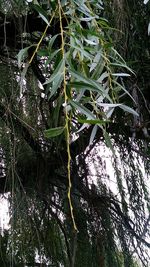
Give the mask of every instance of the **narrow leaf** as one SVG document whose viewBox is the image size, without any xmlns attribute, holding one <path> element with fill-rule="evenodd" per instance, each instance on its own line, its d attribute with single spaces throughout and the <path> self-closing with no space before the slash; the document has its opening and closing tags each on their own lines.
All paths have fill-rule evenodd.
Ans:
<svg viewBox="0 0 150 267">
<path fill-rule="evenodd" d="M 129 95 L 130 97 L 134 102 L 135 103 L 137 102 L 135 100 L 125 87 L 120 84 L 116 81 L 113 81 L 114 83 L 115 84 L 122 89 L 125 93 Z"/>
<path fill-rule="evenodd" d="M 107 130 L 103 130 L 103 134 L 105 141 L 107 147 L 110 148 L 113 153 L 114 155 L 115 153 L 115 151 L 113 146 L 109 135 L 106 131 Z"/>
<path fill-rule="evenodd" d="M 69 101 L 72 106 L 77 110 L 88 117 L 90 119 L 95 119 L 95 117 L 93 113 L 85 107 L 79 103 L 78 103 L 74 101 L 71 100 Z"/>
<path fill-rule="evenodd" d="M 50 91 L 50 95 L 49 99 L 53 96 L 61 84 L 63 80 L 64 76 L 63 78 L 63 73 L 59 74 L 58 74 L 53 81 L 51 88 L 49 91 Z"/>
<path fill-rule="evenodd" d="M 44 133 L 45 137 L 50 138 L 56 137 L 57 136 L 63 133 L 64 129 L 64 127 L 55 127 L 57 128 L 52 128 L 44 131 Z"/>
<path fill-rule="evenodd" d="M 52 48 L 53 44 L 54 43 L 56 39 L 59 34 L 54 35 L 51 39 L 50 39 L 48 47 L 50 50 Z"/>
<path fill-rule="evenodd" d="M 119 77 L 130 77 L 130 74 L 126 73 L 113 73 L 112 76 Z"/>
<path fill-rule="evenodd" d="M 119 107 L 125 111 L 132 114 L 136 116 L 139 116 L 139 114 L 133 109 L 128 106 L 127 106 L 123 104 L 122 103 Z"/>
<path fill-rule="evenodd" d="M 95 89 L 96 91 L 98 90 L 100 92 L 104 93 L 104 90 L 102 86 L 97 82 L 96 81 L 89 78 L 83 76 L 78 72 L 74 70 L 71 70 L 70 72 L 73 77 L 77 79 L 77 80 L 82 82 L 86 84 L 87 86 L 87 84 L 91 87 Z"/>
<path fill-rule="evenodd" d="M 93 125 L 98 124 L 104 125 L 110 121 L 106 121 L 97 119 L 90 120 L 86 119 L 78 119 L 78 122 L 81 123 L 85 123 Z"/>
<path fill-rule="evenodd" d="M 20 50 L 17 56 L 18 60 L 18 66 L 20 69 L 23 59 L 24 61 L 24 59 L 28 54 L 29 47 L 30 49 L 32 46 L 36 46 L 35 45 L 31 45 L 31 46 L 26 47 Z"/>
<path fill-rule="evenodd" d="M 64 70 L 65 64 L 65 58 L 62 58 L 62 59 L 56 68 L 51 76 L 51 78 L 47 80 L 44 84 L 46 84 L 50 83 L 55 80 L 55 79 L 57 76 L 62 74 Z"/>
<path fill-rule="evenodd" d="M 91 145 L 96 135 L 98 127 L 99 126 L 95 125 L 92 130 L 90 137 L 89 145 Z"/>
<path fill-rule="evenodd" d="M 144 4 L 147 4 L 149 1 L 150 0 L 144 0 Z"/>
<path fill-rule="evenodd" d="M 48 17 L 46 11 L 43 9 L 42 9 L 40 5 L 34 4 L 33 7 L 39 14 L 40 16 L 43 20 L 44 22 L 45 20 L 45 23 L 49 25 Z"/>
</svg>

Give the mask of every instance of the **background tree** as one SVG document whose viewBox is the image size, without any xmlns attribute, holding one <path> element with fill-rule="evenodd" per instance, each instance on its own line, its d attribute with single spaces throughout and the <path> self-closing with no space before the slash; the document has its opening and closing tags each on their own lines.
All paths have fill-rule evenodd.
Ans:
<svg viewBox="0 0 150 267">
<path fill-rule="evenodd" d="M 149 84 L 148 68 L 149 54 L 149 38 L 147 33 L 149 5 L 145 6 L 141 0 L 131 5 L 130 1 L 95 1 L 22 1 L 0 1 L 0 26 L 1 30 L 0 45 L 0 62 L 1 76 L 0 81 L 1 93 L 0 112 L 1 164 L 0 190 L 2 194 L 9 192 L 11 226 L 10 230 L 1 237 L 2 250 L 1 257 L 2 266 L 37 266 L 41 264 L 45 266 L 137 266 L 137 261 L 134 257 L 138 257 L 144 266 L 148 266 L 149 230 L 149 197 L 146 179 L 149 173 L 149 100 L 148 96 Z M 114 168 L 113 182 L 117 191 L 116 195 L 109 184 L 110 179 L 106 165 L 101 153 L 102 149 L 107 147 L 111 155 Z M 94 165 L 94 172 L 90 167 Z"/>
</svg>

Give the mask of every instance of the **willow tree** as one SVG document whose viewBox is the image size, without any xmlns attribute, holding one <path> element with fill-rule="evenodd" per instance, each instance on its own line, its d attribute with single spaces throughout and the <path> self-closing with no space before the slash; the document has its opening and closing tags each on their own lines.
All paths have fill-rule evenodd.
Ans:
<svg viewBox="0 0 150 267">
<path fill-rule="evenodd" d="M 139 259 L 144 266 L 148 266 L 149 230 L 149 197 L 147 184 L 149 157 L 149 137 L 147 120 L 149 112 L 149 102 L 145 97 L 144 86 L 140 98 L 135 87 L 135 81 L 138 77 L 137 69 L 126 63 L 130 57 L 123 50 L 121 31 L 117 27 L 117 20 L 119 3 L 126 7 L 126 20 L 130 17 L 128 1 L 118 1 L 117 9 L 115 1 L 106 1 L 104 6 L 101 0 L 81 1 L 76 0 L 68 1 L 17 1 L 0 1 L 0 26 L 1 30 L 0 45 L 0 67 L 1 71 L 0 86 L 1 90 L 0 117 L 1 159 L 0 189 L 1 195 L 9 192 L 10 212 L 10 229 L 1 235 L 1 266 L 94 266 L 115 266 L 137 266 Z M 102 155 L 102 149 L 108 149 L 114 170 L 112 176 L 108 173 L 108 169 Z M 148 84 L 146 70 L 139 76 L 144 85 Z M 137 8 L 133 14 L 136 20 L 141 19 L 144 25 L 148 26 L 141 17 Z M 131 38 L 134 25 L 132 29 L 128 28 L 131 44 L 135 44 L 135 40 Z M 138 1 L 143 13 L 147 17 L 147 9 Z M 139 37 L 138 45 L 132 55 L 136 55 L 141 41 Z M 144 31 L 144 38 L 148 41 L 148 37 Z M 111 184 L 115 183 L 115 193 Z M 139 108 L 142 102 L 143 108 Z"/>
</svg>

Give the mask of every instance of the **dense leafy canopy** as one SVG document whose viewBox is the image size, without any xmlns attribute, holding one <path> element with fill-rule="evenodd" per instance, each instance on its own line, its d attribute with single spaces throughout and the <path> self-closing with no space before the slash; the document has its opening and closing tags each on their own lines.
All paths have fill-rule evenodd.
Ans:
<svg viewBox="0 0 150 267">
<path fill-rule="evenodd" d="M 126 0 L 112 1 L 91 0 L 33 1 L 14 0 L 4 1 L 0 0 L 0 73 L 0 153 L 1 157 L 0 170 L 0 189 L 1 195 L 9 191 L 10 215 L 10 229 L 1 235 L 1 247 L 0 260 L 1 266 L 52 266 L 129 267 L 138 266 L 139 260 L 143 266 L 148 266 L 149 235 L 149 196 L 148 183 L 150 150 L 149 143 L 149 125 L 150 101 L 149 94 L 150 82 L 149 78 L 150 44 L 148 33 L 149 17 L 149 1 L 130 1 Z M 109 166 L 105 157 L 109 157 Z"/>
</svg>

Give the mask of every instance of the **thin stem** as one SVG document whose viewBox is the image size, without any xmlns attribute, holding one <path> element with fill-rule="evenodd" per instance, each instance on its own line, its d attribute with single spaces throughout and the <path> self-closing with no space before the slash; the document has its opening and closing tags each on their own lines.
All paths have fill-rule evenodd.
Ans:
<svg viewBox="0 0 150 267">
<path fill-rule="evenodd" d="M 67 169 L 68 177 L 68 198 L 70 209 L 71 216 L 73 224 L 73 229 L 74 227 L 75 232 L 77 232 L 77 227 L 75 221 L 73 210 L 72 202 L 71 197 L 71 189 L 72 185 L 71 180 L 71 161 L 70 144 L 70 133 L 69 126 L 70 118 L 68 114 L 67 108 L 68 98 L 66 90 L 66 67 L 64 67 L 64 71 L 63 74 L 64 76 L 63 81 L 64 89 L 65 107 L 65 120 L 66 138 L 67 151 L 68 157 Z M 58 0 L 59 10 L 60 27 L 61 33 L 61 37 L 62 43 L 61 47 L 63 59 L 65 59 L 65 50 L 64 48 L 65 44 L 63 30 L 62 22 L 61 5 L 60 0 Z"/>
</svg>

